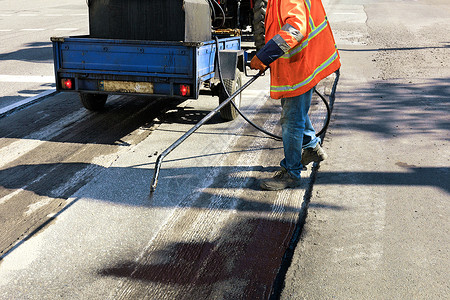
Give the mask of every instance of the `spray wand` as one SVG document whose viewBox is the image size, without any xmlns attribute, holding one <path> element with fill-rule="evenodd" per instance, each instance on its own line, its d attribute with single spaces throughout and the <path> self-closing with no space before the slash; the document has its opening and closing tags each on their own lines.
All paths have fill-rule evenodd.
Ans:
<svg viewBox="0 0 450 300">
<path fill-rule="evenodd" d="M 282 139 L 281 137 L 269 132 L 258 126 L 251 121 L 243 114 L 232 100 L 261 76 L 265 72 L 259 72 L 243 85 L 234 93 L 231 96 L 226 88 L 224 88 L 228 98 L 224 101 L 216 108 L 209 113 L 194 126 L 158 156 L 155 164 L 154 173 L 150 189 L 150 198 L 156 189 L 162 162 L 164 158 L 204 124 L 208 121 L 226 105 L 231 102 L 231 103 L 239 114 L 249 123 L 254 127 L 264 133 L 278 140 Z M 316 94 L 322 99 L 326 107 L 327 112 L 327 116 L 324 127 L 315 136 L 320 136 L 325 132 L 328 126 L 330 120 L 331 110 L 329 105 L 325 98 L 315 89 Z M 218 54 L 219 44 L 217 36 L 216 38 L 216 57 L 218 68 L 218 74 L 221 82 L 223 82 L 222 73 L 221 75 L 220 59 Z M 336 73 L 336 78 L 333 87 L 332 95 L 334 96 L 335 91 L 339 77 L 339 69 Z"/>
<path fill-rule="evenodd" d="M 234 93 L 224 101 L 216 108 L 209 113 L 194 126 L 170 146 L 159 155 L 156 161 L 155 166 L 154 173 L 151 185 L 150 192 L 151 194 L 155 191 L 158 181 L 161 165 L 164 158 L 184 141 L 197 130 L 206 122 L 209 120 L 226 105 L 231 101 L 250 85 L 259 77 L 264 73 L 260 72 L 255 75 L 248 81 L 243 85 Z"/>
</svg>

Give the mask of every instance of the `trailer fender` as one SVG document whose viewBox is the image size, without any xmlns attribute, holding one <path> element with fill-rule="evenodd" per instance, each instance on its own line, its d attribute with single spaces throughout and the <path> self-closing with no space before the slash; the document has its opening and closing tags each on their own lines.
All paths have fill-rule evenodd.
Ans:
<svg viewBox="0 0 450 300">
<path fill-rule="evenodd" d="M 243 72 L 245 67 L 244 52 L 243 50 L 223 50 L 219 52 L 221 66 L 220 64 L 223 79 L 236 80 L 236 69 L 239 69 L 239 71 Z M 217 71 L 218 66 L 216 61 L 215 68 L 215 79 L 220 79 Z"/>
</svg>

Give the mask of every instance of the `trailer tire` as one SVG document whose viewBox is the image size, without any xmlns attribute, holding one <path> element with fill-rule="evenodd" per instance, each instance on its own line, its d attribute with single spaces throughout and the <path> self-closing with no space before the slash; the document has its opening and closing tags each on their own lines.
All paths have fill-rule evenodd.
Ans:
<svg viewBox="0 0 450 300">
<path fill-rule="evenodd" d="M 79 95 L 81 102 L 85 108 L 91 111 L 98 111 L 102 110 L 107 100 L 108 95 L 104 94 L 103 94 L 102 94 L 80 93 Z"/>
<path fill-rule="evenodd" d="M 268 0 L 256 0 L 254 4 L 253 13 L 253 32 L 255 45 L 257 49 L 258 50 L 262 48 L 265 44 L 265 19 L 267 4 Z"/>
<path fill-rule="evenodd" d="M 230 95 L 231 95 L 239 89 L 242 85 L 242 78 L 241 73 L 237 68 L 236 71 L 235 80 L 225 79 L 220 89 L 219 96 L 219 104 L 225 101 L 228 97 L 227 93 L 226 93 L 224 89 L 225 87 Z M 227 121 L 231 121 L 235 119 L 238 115 L 237 111 L 231 103 L 229 103 L 220 110 L 220 114 L 221 118 Z M 241 102 L 241 93 L 232 100 L 238 108 L 240 108 Z"/>
</svg>

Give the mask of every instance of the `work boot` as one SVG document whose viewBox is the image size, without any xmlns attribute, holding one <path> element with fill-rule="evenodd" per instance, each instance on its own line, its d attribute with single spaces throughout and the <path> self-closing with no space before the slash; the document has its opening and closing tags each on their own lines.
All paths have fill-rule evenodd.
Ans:
<svg viewBox="0 0 450 300">
<path fill-rule="evenodd" d="M 275 191 L 276 190 L 281 190 L 287 188 L 292 188 L 296 187 L 300 185 L 300 179 L 294 178 L 289 174 L 285 168 L 281 168 L 281 170 L 277 171 L 274 176 L 273 178 L 262 180 L 260 184 L 260 187 L 265 190 Z"/>
<path fill-rule="evenodd" d="M 325 160 L 328 156 L 318 142 L 314 148 L 305 148 L 302 153 L 301 165 L 305 166 L 314 161 L 315 162 L 319 162 Z"/>
</svg>

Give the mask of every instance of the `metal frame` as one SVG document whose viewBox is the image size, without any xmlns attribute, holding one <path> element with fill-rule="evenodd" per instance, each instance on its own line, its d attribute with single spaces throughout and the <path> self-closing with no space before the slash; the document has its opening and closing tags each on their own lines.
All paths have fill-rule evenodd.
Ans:
<svg viewBox="0 0 450 300">
<path fill-rule="evenodd" d="M 68 92 L 99 93 L 106 93 L 99 90 L 98 82 L 102 80 L 134 81 L 139 82 L 151 82 L 155 85 L 153 95 L 177 97 L 175 86 L 182 84 L 188 84 L 192 86 L 192 94 L 189 98 L 197 99 L 199 95 L 199 90 L 201 83 L 213 78 L 215 69 L 215 58 L 216 46 L 214 41 L 209 41 L 197 43 L 121 40 L 99 39 L 84 36 L 76 37 L 52 38 L 53 46 L 55 74 L 55 79 L 58 91 L 68 91 L 61 89 L 60 78 L 74 78 L 76 87 Z M 241 42 L 240 37 L 233 37 L 219 39 L 219 51 L 236 51 L 241 49 Z M 106 92 L 110 94 L 123 94 L 118 92 Z"/>
</svg>

